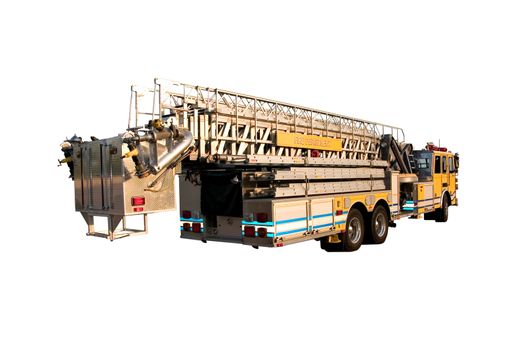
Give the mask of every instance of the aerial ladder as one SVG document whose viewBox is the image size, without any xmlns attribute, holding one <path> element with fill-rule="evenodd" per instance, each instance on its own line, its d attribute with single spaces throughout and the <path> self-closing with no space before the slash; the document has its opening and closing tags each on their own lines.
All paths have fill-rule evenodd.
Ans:
<svg viewBox="0 0 525 350">
<path fill-rule="evenodd" d="M 418 166 L 411 143 L 405 143 L 405 134 L 401 128 L 310 108 L 220 89 L 191 85 L 163 79 L 155 79 L 152 89 L 132 86 L 127 130 L 115 137 L 101 140 L 94 137 L 87 142 L 76 136 L 66 140 L 61 146 L 66 157 L 60 162 L 68 164 L 75 186 L 76 210 L 82 213 L 88 225 L 88 234 L 113 239 L 147 232 L 147 214 L 159 211 L 179 209 L 181 237 L 205 241 L 222 241 L 258 246 L 276 247 L 313 239 L 320 240 L 324 250 L 356 250 L 364 243 L 382 243 L 395 220 L 405 216 L 417 217 L 441 210 L 442 202 L 421 208 L 409 205 L 417 200 L 419 187 Z M 126 227 L 126 216 L 143 215 L 145 225 L 137 230 Z M 95 216 L 107 217 L 108 229 L 101 231 L 94 229 Z M 176 196 L 180 196 L 180 208 L 176 208 Z"/>
</svg>

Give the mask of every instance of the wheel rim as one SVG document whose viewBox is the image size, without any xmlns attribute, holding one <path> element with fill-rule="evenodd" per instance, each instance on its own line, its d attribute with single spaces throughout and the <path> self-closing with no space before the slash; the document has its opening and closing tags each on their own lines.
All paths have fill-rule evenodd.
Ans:
<svg viewBox="0 0 525 350">
<path fill-rule="evenodd" d="M 377 213 L 374 223 L 375 232 L 378 238 L 379 236 L 380 238 L 384 236 L 386 232 L 386 226 L 387 224 L 385 215 L 383 213 L 379 213 L 378 215 Z"/>
<path fill-rule="evenodd" d="M 362 228 L 359 219 L 354 217 L 350 221 L 348 227 L 348 235 L 350 242 L 354 244 L 359 242 L 360 239 L 362 234 Z"/>
</svg>

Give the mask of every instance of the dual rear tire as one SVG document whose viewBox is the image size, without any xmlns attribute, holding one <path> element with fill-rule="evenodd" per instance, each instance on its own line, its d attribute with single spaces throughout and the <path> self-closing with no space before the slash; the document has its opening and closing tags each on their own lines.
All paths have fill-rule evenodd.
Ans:
<svg viewBox="0 0 525 350">
<path fill-rule="evenodd" d="M 343 250 L 346 251 L 354 251 L 360 248 L 360 247 L 364 241 L 366 228 L 364 219 L 362 213 L 356 208 L 354 208 L 349 211 L 347 218 L 346 224 L 346 228 L 343 234 L 342 240 Z"/>
<path fill-rule="evenodd" d="M 354 251 L 359 249 L 363 243 L 374 244 L 380 244 L 385 241 L 388 233 L 388 225 L 389 219 L 386 209 L 379 204 L 372 213 L 364 216 L 358 208 L 352 208 L 349 212 L 347 218 L 345 231 L 340 236 L 340 243 L 328 243 L 328 237 L 321 238 L 321 248 L 327 251 Z"/>
<path fill-rule="evenodd" d="M 386 239 L 388 234 L 388 230 L 389 218 L 386 210 L 383 206 L 379 205 L 375 209 L 372 214 L 369 222 L 368 233 L 366 243 L 371 244 L 380 244 L 384 243 Z"/>
</svg>

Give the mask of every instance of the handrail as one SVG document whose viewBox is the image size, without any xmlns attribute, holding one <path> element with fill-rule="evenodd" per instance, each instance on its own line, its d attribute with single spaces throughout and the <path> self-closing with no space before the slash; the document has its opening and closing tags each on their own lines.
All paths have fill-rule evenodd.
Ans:
<svg viewBox="0 0 525 350">
<path fill-rule="evenodd" d="M 243 94 L 227 90 L 187 84 L 167 79 L 155 78 L 154 82 L 156 86 L 162 86 L 164 82 L 168 83 L 173 87 L 180 89 L 182 91 L 173 91 L 168 87 L 164 87 L 164 93 L 170 96 L 185 99 L 191 98 L 202 101 L 208 106 L 219 103 L 226 104 L 224 100 L 219 101 L 219 96 L 229 95 L 233 104 L 240 99 L 244 99 L 256 101 L 256 103 L 247 103 L 242 107 L 249 108 L 252 106 L 262 106 L 267 104 L 279 106 L 282 111 L 286 110 L 301 111 L 304 116 L 310 116 L 315 119 L 313 115 L 326 116 L 326 120 L 316 119 L 328 123 L 328 118 L 332 118 L 341 120 L 341 125 L 343 120 L 352 124 L 363 123 L 368 131 L 373 130 L 379 135 L 379 125 L 383 130 L 390 129 L 391 133 L 396 135 L 396 139 L 399 139 L 399 133 L 403 136 L 403 142 L 406 138 L 402 128 L 387 124 L 375 122 L 331 112 L 290 103 L 259 97 L 247 94 Z M 204 96 L 203 91 L 206 91 L 208 96 Z M 272 112 L 269 108 L 266 112 Z M 256 108 L 252 108 L 256 111 Z"/>
</svg>

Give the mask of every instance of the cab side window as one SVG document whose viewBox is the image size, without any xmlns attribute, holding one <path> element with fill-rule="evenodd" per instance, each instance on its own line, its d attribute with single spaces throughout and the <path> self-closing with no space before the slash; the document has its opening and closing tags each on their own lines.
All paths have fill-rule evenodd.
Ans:
<svg viewBox="0 0 525 350">
<path fill-rule="evenodd" d="M 434 173 L 436 174 L 440 174 L 441 172 L 441 157 L 439 156 L 435 156 L 434 161 Z"/>
<path fill-rule="evenodd" d="M 448 161 L 449 171 L 451 173 L 455 173 L 454 162 L 454 161 L 453 157 L 448 157 Z"/>
<path fill-rule="evenodd" d="M 446 173 L 447 171 L 447 160 L 446 156 L 443 156 L 442 159 L 442 173 Z"/>
</svg>

